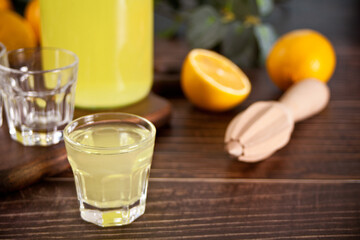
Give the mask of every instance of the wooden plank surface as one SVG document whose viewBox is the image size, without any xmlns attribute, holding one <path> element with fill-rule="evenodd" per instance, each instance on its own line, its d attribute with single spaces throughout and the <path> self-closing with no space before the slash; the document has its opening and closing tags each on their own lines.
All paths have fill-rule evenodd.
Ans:
<svg viewBox="0 0 360 240">
<path fill-rule="evenodd" d="M 183 41 L 156 41 L 155 58 L 156 73 L 154 91 L 168 99 L 172 105 L 172 115 L 169 123 L 158 129 L 148 191 L 147 207 L 145 214 L 129 226 L 106 228 L 101 228 L 81 220 L 72 174 L 70 169 L 56 176 L 48 178 L 28 188 L 0 196 L 0 239 L 266 239 L 360 239 L 360 40 L 360 32 L 355 29 L 360 23 L 360 2 L 355 0 L 304 0 L 300 1 L 290 0 L 282 3 L 270 18 L 280 34 L 296 28 L 312 28 L 325 34 L 333 42 L 337 55 L 337 68 L 329 84 L 331 91 L 331 100 L 329 106 L 317 116 L 297 124 L 290 143 L 267 160 L 256 164 L 245 164 L 232 159 L 224 152 L 223 139 L 226 126 L 234 116 L 255 101 L 276 99 L 282 94 L 270 81 L 264 68 L 244 70 L 252 82 L 252 92 L 245 102 L 232 111 L 216 114 L 202 111 L 194 107 L 183 97 L 179 84 L 179 69 L 188 49 Z"/>
<path fill-rule="evenodd" d="M 152 178 L 149 183 L 149 189 L 146 212 L 142 217 L 130 225 L 123 227 L 102 228 L 80 220 L 74 182 L 70 179 L 52 178 L 2 199 L 0 206 L 0 233 L 1 239 L 11 239 L 23 237 L 27 239 L 250 239 L 314 239 L 319 236 L 323 239 L 353 239 L 360 234 L 360 195 L 359 180 L 351 181 L 307 180 L 301 181 L 228 179 L 216 180 L 209 178 L 184 179 L 170 178 Z"/>
</svg>

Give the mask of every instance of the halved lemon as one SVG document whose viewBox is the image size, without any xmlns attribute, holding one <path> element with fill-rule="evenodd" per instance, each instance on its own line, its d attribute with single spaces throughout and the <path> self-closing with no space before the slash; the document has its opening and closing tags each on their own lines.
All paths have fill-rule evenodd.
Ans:
<svg viewBox="0 0 360 240">
<path fill-rule="evenodd" d="M 190 51 L 185 60 L 182 67 L 181 78 L 181 86 L 184 93 L 188 100 L 198 107 L 206 110 L 219 112 L 228 110 L 236 106 L 246 99 L 251 90 L 251 85 L 248 78 L 239 67 L 230 60 L 223 56 L 213 51 L 202 49 L 194 49 Z"/>
</svg>

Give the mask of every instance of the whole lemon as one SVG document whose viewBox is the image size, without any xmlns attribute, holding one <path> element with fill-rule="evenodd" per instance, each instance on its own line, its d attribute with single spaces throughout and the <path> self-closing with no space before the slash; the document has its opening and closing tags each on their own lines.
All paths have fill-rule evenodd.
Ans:
<svg viewBox="0 0 360 240">
<path fill-rule="evenodd" d="M 33 30 L 28 22 L 21 16 L 15 12 L 8 10 L 0 10 L 0 40 L 6 47 L 8 51 L 13 50 L 19 48 L 32 47 L 36 47 L 36 39 Z"/>
<path fill-rule="evenodd" d="M 0 0 L 0 10 L 9 10 L 13 9 L 12 3 L 11 0 Z"/>
<path fill-rule="evenodd" d="M 278 39 L 270 51 L 266 61 L 266 65 L 267 71 L 271 79 L 280 89 L 285 90 L 293 84 L 307 78 L 315 78 L 323 82 L 327 82 L 331 77 L 334 71 L 336 63 L 336 57 L 334 49 L 332 45 L 328 39 L 320 33 L 313 30 L 305 29 L 299 29 L 287 33 Z"/>
<path fill-rule="evenodd" d="M 33 29 L 38 42 L 40 41 L 40 7 L 39 0 L 31 0 L 27 5 L 24 12 L 26 20 L 29 22 Z"/>
</svg>

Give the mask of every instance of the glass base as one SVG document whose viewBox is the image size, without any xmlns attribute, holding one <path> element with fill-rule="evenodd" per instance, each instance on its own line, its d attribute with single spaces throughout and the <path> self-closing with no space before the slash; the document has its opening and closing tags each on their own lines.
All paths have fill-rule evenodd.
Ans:
<svg viewBox="0 0 360 240">
<path fill-rule="evenodd" d="M 97 225 L 103 227 L 118 226 L 127 225 L 131 223 L 145 213 L 145 199 L 142 199 L 131 205 L 119 207 L 120 208 L 111 208 L 103 209 L 92 206 L 80 200 L 80 206 L 81 218 L 86 221 Z"/>
<path fill-rule="evenodd" d="M 63 134 L 61 130 L 59 130 L 51 132 L 36 132 L 32 130 L 22 131 L 20 131 L 16 129 L 11 129 L 10 127 L 10 135 L 13 140 L 17 141 L 26 146 L 47 146 L 56 144 L 63 140 Z"/>
</svg>

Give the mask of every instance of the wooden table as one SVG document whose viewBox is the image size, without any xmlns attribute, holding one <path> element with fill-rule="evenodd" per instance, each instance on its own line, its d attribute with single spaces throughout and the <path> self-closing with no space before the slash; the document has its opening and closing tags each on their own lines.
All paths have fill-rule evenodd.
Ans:
<svg viewBox="0 0 360 240">
<path fill-rule="evenodd" d="M 131 225 L 122 227 L 101 228 L 80 219 L 73 177 L 70 169 L 60 175 L 44 179 L 40 182 L 22 190 L 0 196 L 0 239 L 283 239 L 360 239 L 360 64 L 359 3 L 355 1 L 286 1 L 275 11 L 271 19 L 276 25 L 280 34 L 295 28 L 313 28 L 327 35 L 335 46 L 338 59 L 336 71 L 329 84 L 332 96 L 329 106 L 317 116 L 298 124 L 288 145 L 265 161 L 255 164 L 241 163 L 229 158 L 223 149 L 223 139 L 226 126 L 234 116 L 255 101 L 277 99 L 281 93 L 270 81 L 264 69 L 244 69 L 253 84 L 253 90 L 248 100 L 232 111 L 216 114 L 202 111 L 192 106 L 182 95 L 178 85 L 178 69 L 187 49 L 182 41 L 156 42 L 156 62 L 160 71 L 163 63 L 171 63 L 173 71 L 166 73 L 157 73 L 154 89 L 171 101 L 173 108 L 172 117 L 168 125 L 158 130 L 155 151 L 149 184 L 146 213 Z"/>
</svg>

